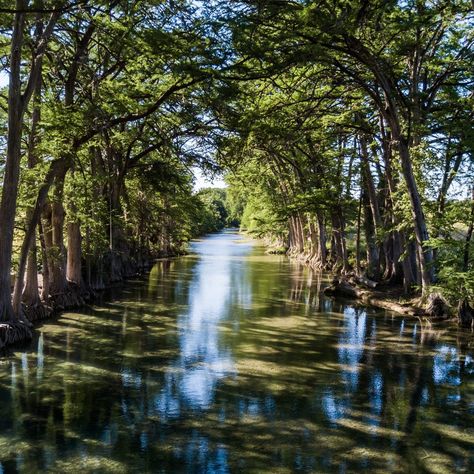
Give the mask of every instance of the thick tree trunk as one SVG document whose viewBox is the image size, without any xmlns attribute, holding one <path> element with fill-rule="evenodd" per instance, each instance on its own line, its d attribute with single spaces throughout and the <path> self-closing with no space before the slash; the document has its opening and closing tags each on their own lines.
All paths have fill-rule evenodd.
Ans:
<svg viewBox="0 0 474 474">
<path fill-rule="evenodd" d="M 51 296 L 59 295 L 65 293 L 67 288 L 66 271 L 66 257 L 64 243 L 64 229 L 65 213 L 63 205 L 57 194 L 54 201 L 51 204 L 51 221 L 52 245 L 52 253 L 50 275 L 50 290 Z"/>
<path fill-rule="evenodd" d="M 407 244 L 407 240 L 404 231 L 393 230 L 393 244 L 392 269 L 390 278 L 393 282 L 403 278 L 404 291 L 408 293 L 415 281 L 415 277 L 411 265 L 411 249 Z M 392 158 L 391 133 L 385 130 L 384 122 L 381 117 L 380 126 L 382 131 L 383 139 L 382 143 L 383 147 L 383 157 L 385 165 L 385 173 L 389 191 L 390 207 L 392 223 L 392 227 L 396 228 L 400 223 L 399 219 L 395 213 L 395 198 L 397 187 L 397 183 L 393 175 L 392 168 Z M 402 273 L 402 278 L 400 275 L 400 268 Z"/>
<path fill-rule="evenodd" d="M 332 221 L 332 230 L 333 234 L 332 245 L 333 269 L 337 272 L 346 273 L 349 269 L 344 227 L 344 223 L 340 208 L 338 208 L 333 210 L 331 217 Z"/>
<path fill-rule="evenodd" d="M 44 182 L 39 189 L 34 209 L 30 216 L 27 223 L 25 236 L 21 247 L 19 264 L 13 297 L 13 305 L 16 309 L 20 307 L 24 276 L 29 251 L 34 242 L 36 228 L 40 222 L 42 211 L 46 220 L 45 225 L 48 232 L 52 230 L 51 223 L 51 204 L 45 205 L 48 196 L 48 192 L 55 178 L 66 172 L 70 162 L 70 156 L 52 161 Z M 52 259 L 54 252 L 52 249 L 52 240 L 51 246 L 47 247 L 47 255 L 50 273 L 52 268 Z"/>
<path fill-rule="evenodd" d="M 410 199 L 416 242 L 415 241 L 418 260 L 421 285 L 423 294 L 426 295 L 428 290 L 434 279 L 434 274 L 432 250 L 427 244 L 429 237 L 428 231 L 420 197 L 413 172 L 407 141 L 399 135 L 397 138 L 402 167 L 403 174 L 408 191 Z"/>
<path fill-rule="evenodd" d="M 364 225 L 366 237 L 367 253 L 367 276 L 371 279 L 378 281 L 380 280 L 380 256 L 379 247 L 377 241 L 377 234 L 381 226 L 381 220 L 379 206 L 373 178 L 370 168 L 368 152 L 367 141 L 363 134 L 360 138 L 362 187 L 363 189 L 362 195 L 364 206 Z"/>
<path fill-rule="evenodd" d="M 41 304 L 40 296 L 38 289 L 38 276 L 37 253 L 36 242 L 32 247 L 29 253 L 27 261 L 26 280 L 25 285 L 22 296 L 22 300 L 26 305 L 31 306 L 35 306 Z"/>
<path fill-rule="evenodd" d="M 318 234 L 317 230 L 316 225 L 312 217 L 308 217 L 308 228 L 310 245 L 309 256 L 309 261 L 311 266 L 314 266 L 318 264 L 319 251 L 318 248 Z"/>
<path fill-rule="evenodd" d="M 42 263 L 42 283 L 41 300 L 47 302 L 49 299 L 49 284 L 50 280 L 49 273 L 49 264 L 47 256 L 47 248 L 46 244 L 43 224 L 40 219 L 38 225 L 39 231 L 39 235 L 41 247 Z"/>
<path fill-rule="evenodd" d="M 64 308 L 77 307 L 85 303 L 77 286 L 69 284 L 67 278 L 67 257 L 66 250 L 64 246 L 64 231 L 65 213 L 62 201 L 62 187 L 64 183 L 64 177 L 60 177 L 62 178 L 56 185 L 54 199 L 51 208 L 50 222 L 51 230 L 51 250 L 48 252 L 51 258 L 49 258 L 50 266 L 50 299 L 54 307 L 62 309 Z M 73 245 L 78 245 L 76 240 Z"/>
<path fill-rule="evenodd" d="M 319 269 L 325 268 L 326 260 L 326 238 L 324 226 L 324 220 L 320 213 L 318 213 L 315 218 L 309 221 L 310 235 L 311 245 L 310 262 L 312 267 Z"/>
<path fill-rule="evenodd" d="M 69 222 L 67 231 L 68 237 L 67 260 L 67 280 L 72 283 L 80 287 L 82 286 L 81 246 L 82 239 L 79 222 Z"/>
<path fill-rule="evenodd" d="M 302 217 L 298 214 L 296 217 L 297 226 L 298 232 L 298 253 L 303 254 L 305 250 L 305 239 L 304 226 Z"/>
<path fill-rule="evenodd" d="M 15 13 L 13 32 L 11 42 L 10 69 L 10 78 L 8 100 L 8 123 L 7 152 L 4 173 L 4 177 L 0 207 L 0 321 L 6 321 L 14 319 L 15 315 L 13 309 L 11 298 L 11 281 L 10 277 L 12 256 L 13 237 L 20 170 L 22 126 L 25 105 L 21 93 L 21 50 L 23 43 L 23 34 L 25 17 L 24 13 Z M 16 0 L 16 9 L 21 11 L 25 9 L 27 2 L 22 0 Z"/>
<path fill-rule="evenodd" d="M 318 255 L 320 269 L 326 266 L 327 262 L 326 238 L 326 231 L 324 223 L 324 218 L 321 212 L 318 212 L 317 217 L 318 241 L 318 250 L 319 248 Z"/>
<path fill-rule="evenodd" d="M 376 231 L 381 227 L 381 218 L 377 194 L 372 173 L 370 168 L 368 147 L 366 138 L 362 135 L 360 138 L 361 156 L 361 162 L 363 181 L 371 211 L 373 223 L 373 225 Z"/>
<path fill-rule="evenodd" d="M 13 307 L 16 315 L 20 313 L 20 300 L 28 306 L 37 308 L 41 305 L 41 301 L 38 288 L 38 272 L 37 257 L 36 234 L 36 225 L 29 225 L 34 219 L 34 215 L 35 211 L 34 207 L 27 208 L 26 229 L 24 240 L 20 255 L 20 262 L 14 289 L 13 298 Z M 31 121 L 31 127 L 28 144 L 28 168 L 33 170 L 38 163 L 37 148 L 39 139 L 38 134 L 38 125 L 40 120 L 41 104 L 41 89 L 42 85 L 41 70 L 39 72 L 35 86 L 33 111 Z M 26 275 L 24 288 L 22 289 L 25 267 L 25 258 L 26 260 Z M 41 22 L 38 26 L 37 34 L 41 34 L 42 26 Z"/>
<path fill-rule="evenodd" d="M 366 273 L 369 278 L 378 282 L 380 278 L 379 253 L 379 249 L 377 245 L 375 228 L 374 225 L 374 219 L 372 213 L 372 209 L 365 189 L 362 193 L 362 195 L 364 206 L 364 226 L 366 241 L 366 248 L 367 264 Z"/>
<path fill-rule="evenodd" d="M 360 250 L 361 242 L 361 220 L 362 208 L 363 194 L 362 190 L 359 197 L 358 212 L 357 216 L 356 239 L 356 251 L 355 249 L 356 255 L 356 272 L 359 276 L 361 273 Z"/>
</svg>

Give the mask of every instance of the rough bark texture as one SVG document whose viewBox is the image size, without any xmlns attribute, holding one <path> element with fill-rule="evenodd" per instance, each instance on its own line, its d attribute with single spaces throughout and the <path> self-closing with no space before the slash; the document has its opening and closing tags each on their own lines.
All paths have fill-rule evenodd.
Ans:
<svg viewBox="0 0 474 474">
<path fill-rule="evenodd" d="M 67 280 L 79 286 L 83 285 L 82 284 L 81 257 L 81 244 L 82 240 L 79 222 L 69 222 L 67 231 L 68 239 L 67 264 Z"/>
<path fill-rule="evenodd" d="M 23 35 L 25 15 L 21 13 L 15 13 L 14 25 L 11 43 L 10 66 L 10 77 L 8 101 L 8 121 L 7 154 L 4 171 L 4 177 L 0 207 L 0 321 L 8 321 L 14 319 L 13 307 L 11 301 L 11 283 L 10 276 L 12 255 L 13 237 L 20 169 L 22 126 L 25 105 L 21 92 L 21 79 L 20 75 L 21 61 L 21 50 L 23 43 Z M 20 0 L 16 0 L 16 10 L 24 10 L 27 2 Z"/>
<path fill-rule="evenodd" d="M 29 253 L 27 261 L 26 280 L 22 295 L 22 301 L 25 305 L 30 306 L 40 305 L 41 303 L 40 297 L 38 289 L 38 276 L 37 253 L 36 242 L 32 247 Z"/>
<path fill-rule="evenodd" d="M 425 217 L 423 211 L 420 197 L 413 172 L 408 146 L 405 139 L 400 135 L 395 137 L 398 141 L 403 174 L 410 198 L 414 230 L 416 238 L 416 249 L 419 267 L 422 291 L 425 295 L 434 280 L 434 274 L 432 250 L 426 244 L 429 238 Z"/>
<path fill-rule="evenodd" d="M 52 252 L 50 276 L 50 291 L 52 298 L 62 294 L 66 291 L 67 284 L 66 275 L 66 257 L 64 243 L 64 226 L 65 214 L 63 205 L 60 199 L 56 198 L 51 205 L 51 222 L 52 244 Z"/>
<path fill-rule="evenodd" d="M 48 238 L 44 242 L 49 244 L 47 256 L 49 264 L 48 273 L 48 278 L 44 278 L 43 286 L 42 299 L 45 300 L 49 297 L 49 288 L 50 281 L 49 277 L 52 266 L 52 260 L 54 252 L 52 248 L 53 244 L 52 239 L 52 208 L 50 204 L 46 204 L 48 193 L 55 178 L 65 173 L 70 163 L 70 157 L 63 157 L 52 162 L 44 181 L 39 188 L 34 209 L 28 216 L 25 235 L 21 246 L 19 263 L 13 296 L 13 304 L 15 308 L 19 308 L 21 299 L 23 281 L 28 255 L 31 248 L 35 241 L 36 227 L 40 225 L 41 216 L 43 212 L 44 225 L 48 233 Z M 44 288 L 48 289 L 45 294 Z"/>
</svg>

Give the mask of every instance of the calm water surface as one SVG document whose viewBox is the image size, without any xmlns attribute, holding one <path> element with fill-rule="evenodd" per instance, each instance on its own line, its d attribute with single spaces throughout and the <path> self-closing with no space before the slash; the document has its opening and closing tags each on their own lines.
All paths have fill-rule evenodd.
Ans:
<svg viewBox="0 0 474 474">
<path fill-rule="evenodd" d="M 323 297 L 320 290 L 327 280 L 282 257 L 265 255 L 263 249 L 234 233 L 226 232 L 192 243 L 193 256 L 157 263 L 146 280 L 131 281 L 119 295 L 88 311 L 68 313 L 42 326 L 31 346 L 0 360 L 0 472 L 201 472 L 206 473 L 251 472 L 431 472 L 474 472 L 474 370 L 472 338 L 454 329 L 442 331 L 421 329 L 420 324 L 383 311 L 360 307 Z"/>
</svg>

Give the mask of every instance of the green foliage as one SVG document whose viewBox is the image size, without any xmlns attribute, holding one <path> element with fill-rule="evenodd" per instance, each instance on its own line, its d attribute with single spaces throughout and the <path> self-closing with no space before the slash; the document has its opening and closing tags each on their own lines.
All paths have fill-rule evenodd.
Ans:
<svg viewBox="0 0 474 474">
<path fill-rule="evenodd" d="M 228 217 L 228 211 L 226 207 L 226 189 L 210 188 L 204 188 L 197 193 L 196 198 L 199 208 L 194 224 L 195 234 L 199 235 L 207 233 L 219 231 L 226 226 Z"/>
<path fill-rule="evenodd" d="M 472 151 L 474 142 L 472 97 L 473 21 L 470 0 L 446 2 L 255 2 L 208 2 L 147 0 L 138 2 L 64 2 L 42 58 L 41 89 L 24 114 L 19 202 L 16 217 L 15 251 L 19 249 L 39 189 L 56 159 L 68 163 L 64 173 L 52 180 L 47 199 L 60 199 L 67 213 L 64 223 L 79 222 L 83 236 L 83 254 L 86 258 L 108 254 L 140 254 L 144 248 L 151 256 L 179 252 L 190 237 L 236 225 L 255 235 L 285 244 L 297 233 L 299 251 L 313 254 L 320 234 L 334 269 L 339 269 L 341 257 L 352 267 L 368 260 L 370 252 L 379 253 L 380 270 L 395 253 L 391 246 L 399 236 L 404 243 L 393 263 L 397 268 L 405 257 L 415 256 L 410 265 L 417 267 L 414 230 L 423 218 L 432 238 L 422 237 L 424 248 L 436 250 L 439 283 L 449 294 L 472 293 L 472 259 L 464 265 L 464 240 L 472 210 L 465 191 L 472 183 Z M 35 63 L 32 59 L 50 14 L 26 14 L 21 69 L 23 92 L 27 92 L 28 77 Z M 214 172 L 225 172 L 228 188 L 193 191 L 191 168 L 195 166 Z M 7 77 L 14 13 L 1 15 L 0 72 Z M 0 96 L 0 172 L 3 176 L 8 124 L 8 95 L 5 87 Z M 420 195 L 421 214 L 414 212 L 415 195 Z M 114 233 L 128 243 L 115 248 Z M 403 160 L 400 144 L 406 144 L 409 162 Z M 59 2 L 44 0 L 44 7 L 56 6 Z M 61 259 L 62 244 L 57 246 L 57 261 Z M 29 135 L 35 121 L 36 136 Z"/>
</svg>

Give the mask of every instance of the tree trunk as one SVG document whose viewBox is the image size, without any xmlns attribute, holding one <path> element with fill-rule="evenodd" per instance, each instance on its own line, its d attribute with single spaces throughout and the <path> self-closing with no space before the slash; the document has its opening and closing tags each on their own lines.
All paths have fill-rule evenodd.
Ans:
<svg viewBox="0 0 474 474">
<path fill-rule="evenodd" d="M 110 253 L 110 273 L 109 278 L 111 282 L 115 282 L 122 281 L 127 273 L 127 267 L 130 263 L 130 249 L 124 233 L 122 217 L 123 217 L 123 211 L 121 201 L 121 196 L 123 185 L 121 178 L 118 178 L 110 183 L 109 195 L 110 217 L 110 239 L 109 243 Z"/>
<path fill-rule="evenodd" d="M 333 210 L 331 218 L 332 218 L 333 246 L 332 252 L 334 257 L 333 268 L 336 272 L 342 271 L 340 272 L 345 273 L 349 270 L 349 264 L 348 264 L 346 243 L 345 238 L 344 223 L 342 215 L 342 211 L 338 205 L 338 208 Z"/>
<path fill-rule="evenodd" d="M 399 272 L 401 267 L 403 277 L 404 292 L 408 293 L 415 281 L 415 277 L 411 265 L 411 249 L 407 243 L 407 239 L 404 231 L 393 230 L 393 254 L 392 259 L 393 263 L 393 267 L 390 278 L 393 282 L 399 280 Z M 385 130 L 383 118 L 381 116 L 380 121 L 380 127 L 382 131 L 383 138 L 382 142 L 383 148 L 383 157 L 385 165 L 385 171 L 389 192 L 392 225 L 395 229 L 400 223 L 398 216 L 395 213 L 395 197 L 397 186 L 397 182 L 394 177 L 392 171 L 392 137 L 390 132 Z M 402 253 L 406 254 L 402 257 Z"/>
<path fill-rule="evenodd" d="M 420 197 L 413 172 L 407 141 L 399 135 L 397 138 L 402 167 L 403 174 L 410 198 L 416 242 L 416 251 L 418 259 L 420 277 L 422 292 L 425 296 L 434 280 L 434 273 L 432 253 L 432 249 L 427 244 L 429 237 Z"/>
<path fill-rule="evenodd" d="M 467 272 L 469 268 L 470 252 L 470 248 L 473 231 L 474 225 L 474 185 L 471 191 L 472 195 L 471 200 L 471 209 L 469 226 L 466 235 L 464 247 L 463 258 L 463 272 Z"/>
<path fill-rule="evenodd" d="M 13 297 L 13 306 L 19 310 L 20 305 L 25 269 L 29 251 L 34 242 L 36 228 L 40 222 L 42 211 L 44 215 L 47 232 L 51 232 L 51 205 L 48 204 L 45 212 L 45 205 L 50 187 L 56 177 L 66 172 L 70 163 L 70 157 L 66 157 L 52 161 L 44 182 L 39 189 L 34 209 L 27 223 L 25 235 L 20 252 L 20 257 L 17 275 Z M 54 252 L 52 249 L 53 242 L 46 239 L 47 249 L 47 257 L 49 264 L 49 275 L 51 275 L 52 267 L 52 260 Z M 43 300 L 45 295 L 43 291 Z"/>
<path fill-rule="evenodd" d="M 47 281 L 48 292 L 46 294 L 46 298 L 43 295 L 43 299 L 47 299 L 49 300 L 51 294 L 50 290 L 52 277 L 51 276 L 53 265 L 54 252 L 53 248 L 52 227 L 51 219 L 52 215 L 52 207 L 49 199 L 44 208 L 41 219 L 42 219 L 42 223 L 44 246 L 44 255 L 46 259 L 47 265 L 46 264 L 48 278 Z"/>
<path fill-rule="evenodd" d="M 369 278 L 378 282 L 380 278 L 379 259 L 379 251 L 376 240 L 376 236 L 374 224 L 374 219 L 372 214 L 372 210 L 366 190 L 362 190 L 362 198 L 364 206 L 364 226 L 366 241 L 366 248 L 367 264 L 366 273 Z"/>
<path fill-rule="evenodd" d="M 21 299 L 28 307 L 36 307 L 41 305 L 41 301 L 38 288 L 38 273 L 37 256 L 36 233 L 36 225 L 28 225 L 34 218 L 34 207 L 27 208 L 27 216 L 26 221 L 27 227 L 24 239 L 27 243 L 23 251 L 28 254 L 26 265 L 26 275 L 24 288 L 22 293 L 22 287 L 24 276 L 24 263 L 25 255 L 20 255 L 20 263 L 15 284 L 13 299 L 13 307 L 16 314 L 19 314 L 20 308 L 20 292 L 21 294 Z M 41 70 L 39 70 L 35 86 L 33 111 L 31 121 L 31 127 L 28 144 L 28 168 L 33 170 L 38 163 L 37 148 L 39 139 L 38 134 L 38 126 L 41 116 L 41 91 L 42 83 Z M 42 32 L 42 25 L 40 21 L 37 27 L 37 36 Z"/>
<path fill-rule="evenodd" d="M 322 268 L 326 266 L 327 261 L 326 238 L 326 231 L 324 223 L 324 218 L 321 212 L 318 212 L 317 215 L 318 236 L 319 254 L 318 259 L 319 257 L 319 267 Z"/>
<path fill-rule="evenodd" d="M 298 244 L 298 253 L 303 254 L 305 249 L 305 244 L 304 227 L 302 219 L 302 218 L 299 213 L 295 218 L 297 226 Z"/>
<path fill-rule="evenodd" d="M 41 302 L 38 289 L 38 276 L 37 253 L 37 248 L 35 242 L 29 253 L 27 261 L 26 278 L 25 286 L 22 295 L 22 300 L 26 305 L 31 306 L 35 306 L 40 304 Z"/>
<path fill-rule="evenodd" d="M 62 197 L 62 192 L 60 197 L 58 193 L 51 205 L 51 221 L 52 247 L 52 252 L 50 276 L 50 290 L 51 296 L 59 295 L 65 293 L 67 288 L 66 271 L 66 259 L 64 243 L 64 226 L 65 214 L 63 205 L 59 198 Z"/>
<path fill-rule="evenodd" d="M 11 298 L 11 280 L 10 275 L 11 269 L 13 238 L 20 171 L 22 124 L 24 112 L 24 104 L 21 93 L 21 51 L 23 43 L 23 34 L 25 18 L 24 13 L 15 13 L 13 32 L 11 42 L 10 69 L 10 77 L 8 99 L 8 121 L 7 152 L 4 173 L 4 177 L 0 207 L 0 321 L 6 321 L 14 319 L 15 315 L 13 309 Z M 16 8 L 19 12 L 26 8 L 26 0 L 16 0 Z"/>
<path fill-rule="evenodd" d="M 370 167 L 367 141 L 366 137 L 362 135 L 360 138 L 361 156 L 361 163 L 363 182 L 367 194 L 368 202 L 370 206 L 373 220 L 373 225 L 376 231 L 381 227 L 381 219 L 378 200 L 373 177 Z"/>
<path fill-rule="evenodd" d="M 365 136 L 361 135 L 359 139 L 360 143 L 361 157 L 362 195 L 364 206 L 364 225 L 366 237 L 367 253 L 367 274 L 369 278 L 378 281 L 380 280 L 380 258 L 379 247 L 377 241 L 377 234 L 381 226 L 381 220 L 379 207 L 373 177 L 370 168 L 367 143 Z"/>
<path fill-rule="evenodd" d="M 82 278 L 81 255 L 81 242 L 82 240 L 79 222 L 69 222 L 67 231 L 68 237 L 67 260 L 67 280 L 80 287 L 82 286 Z"/>
<path fill-rule="evenodd" d="M 41 251 L 42 259 L 42 284 L 41 299 L 47 302 L 49 299 L 49 283 L 50 279 L 49 274 L 49 264 L 47 256 L 47 249 L 45 239 L 43 223 L 42 224 L 41 219 L 38 224 L 39 230 L 39 234 L 41 247 L 42 253 Z"/>
<path fill-rule="evenodd" d="M 356 272 L 359 276 L 361 273 L 360 255 L 361 233 L 361 214 L 362 208 L 363 194 L 362 189 L 359 197 L 358 212 L 357 217 L 356 240 Z"/>
</svg>

